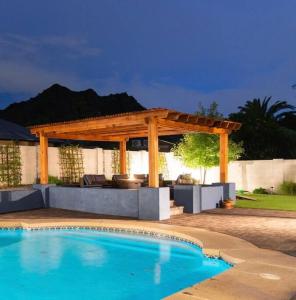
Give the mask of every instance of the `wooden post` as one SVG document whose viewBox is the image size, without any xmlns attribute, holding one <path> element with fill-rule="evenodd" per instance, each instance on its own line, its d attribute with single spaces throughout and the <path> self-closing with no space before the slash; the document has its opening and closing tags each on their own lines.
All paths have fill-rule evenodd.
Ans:
<svg viewBox="0 0 296 300">
<path fill-rule="evenodd" d="M 122 140 L 121 142 L 120 140 L 120 174 L 127 174 L 126 159 L 126 140 Z"/>
<path fill-rule="evenodd" d="M 40 146 L 40 183 L 43 184 L 48 184 L 48 138 L 42 133 L 41 132 L 39 136 Z"/>
<path fill-rule="evenodd" d="M 228 135 L 227 133 L 224 133 L 220 134 L 220 182 L 222 183 L 226 183 L 228 180 Z"/>
<path fill-rule="evenodd" d="M 158 128 L 157 119 L 155 118 L 150 118 L 148 122 L 148 141 L 149 161 L 149 187 L 155 187 L 153 188 L 159 187 L 158 163 Z"/>
</svg>

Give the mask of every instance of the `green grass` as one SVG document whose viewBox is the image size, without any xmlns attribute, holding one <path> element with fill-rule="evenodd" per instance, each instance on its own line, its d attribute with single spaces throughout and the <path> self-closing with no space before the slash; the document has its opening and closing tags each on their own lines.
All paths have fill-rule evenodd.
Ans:
<svg viewBox="0 0 296 300">
<path fill-rule="evenodd" d="M 256 199 L 256 201 L 246 200 L 238 200 L 236 203 L 235 207 L 246 208 L 257 208 L 266 209 L 281 210 L 296 211 L 296 196 L 286 195 L 273 195 L 253 194 L 249 194 L 246 196 L 249 196 L 255 199 Z"/>
</svg>

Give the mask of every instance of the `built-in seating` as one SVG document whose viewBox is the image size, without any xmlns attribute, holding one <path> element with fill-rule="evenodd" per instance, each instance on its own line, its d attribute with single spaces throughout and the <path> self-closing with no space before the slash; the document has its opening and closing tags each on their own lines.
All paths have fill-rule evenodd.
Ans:
<svg viewBox="0 0 296 300">
<path fill-rule="evenodd" d="M 149 183 L 149 175 L 147 174 L 135 174 L 132 176 L 136 179 L 142 180 L 142 182 L 141 186 L 143 187 L 147 187 Z M 159 186 L 161 187 L 165 186 L 165 182 L 163 176 L 163 174 L 159 174 Z"/>
<path fill-rule="evenodd" d="M 92 174 L 85 174 L 82 179 L 81 184 L 82 187 L 112 187 L 112 183 L 106 179 L 105 175 L 101 174 L 102 175 Z"/>
<path fill-rule="evenodd" d="M 175 183 L 175 184 L 184 185 L 190 185 L 197 184 L 200 182 L 198 181 L 193 178 L 192 178 L 191 174 L 182 174 L 180 175 L 179 175 Z"/>
<path fill-rule="evenodd" d="M 134 179 L 140 180 L 142 181 L 141 186 L 143 187 L 147 187 L 148 185 L 148 180 L 149 178 L 147 174 L 135 174 L 133 175 Z"/>
<path fill-rule="evenodd" d="M 148 187 L 149 183 L 149 174 L 135 174 L 131 177 L 126 174 L 119 174 L 113 175 L 111 181 L 106 179 L 105 175 L 101 174 L 100 175 L 94 174 L 85 174 L 81 180 L 80 187 L 98 187 L 105 188 L 103 187 L 116 188 L 133 188 Z M 159 186 L 161 187 L 165 186 L 169 186 L 164 180 L 162 174 L 159 174 Z"/>
<path fill-rule="evenodd" d="M 140 179 L 132 179 L 126 174 L 122 174 L 124 175 L 113 175 L 112 180 L 113 187 L 117 188 L 128 189 L 136 189 L 140 188 L 143 181 Z"/>
</svg>

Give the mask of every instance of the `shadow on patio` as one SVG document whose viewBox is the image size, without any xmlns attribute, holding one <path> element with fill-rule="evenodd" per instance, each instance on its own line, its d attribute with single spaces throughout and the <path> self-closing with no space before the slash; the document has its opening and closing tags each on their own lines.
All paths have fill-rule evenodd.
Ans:
<svg viewBox="0 0 296 300">
<path fill-rule="evenodd" d="M 132 220 L 133 218 L 115 216 L 105 215 L 101 215 L 90 213 L 75 211 L 61 209 L 51 208 L 46 209 L 39 209 L 27 211 L 14 212 L 10 213 L 0 214 L 0 220 L 9 220 L 32 219 L 86 219 L 103 219 L 126 220 Z"/>
</svg>

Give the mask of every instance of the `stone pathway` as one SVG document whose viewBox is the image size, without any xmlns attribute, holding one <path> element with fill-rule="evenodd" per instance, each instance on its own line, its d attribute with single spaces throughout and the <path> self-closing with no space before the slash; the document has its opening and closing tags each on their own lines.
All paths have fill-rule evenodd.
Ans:
<svg viewBox="0 0 296 300">
<path fill-rule="evenodd" d="M 100 215 L 92 213 L 83 212 L 52 208 L 46 209 L 38 209 L 27 211 L 14 212 L 2 214 L 0 214 L 0 221 L 3 220 L 9 221 L 8 220 L 30 219 L 34 220 L 45 219 L 62 219 L 77 219 L 132 219 L 127 217 L 117 217 L 105 215 Z"/>
<path fill-rule="evenodd" d="M 234 208 L 229 210 L 225 209 L 224 209 L 219 208 L 207 211 L 207 213 L 213 214 L 228 215 L 237 215 L 265 217 L 287 218 L 292 218 L 296 219 L 296 211 L 284 211 L 267 209 L 263 209 L 245 208 Z"/>
<path fill-rule="evenodd" d="M 296 256 L 296 212 L 285 212 L 269 211 L 257 209 L 235 209 L 231 210 L 215 209 L 215 210 L 193 215 L 191 214 L 185 214 L 172 217 L 170 220 L 162 221 L 162 223 L 185 226 L 202 228 L 238 237 L 246 240 L 262 248 L 280 251 L 293 256 Z"/>
</svg>

